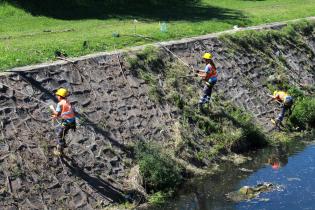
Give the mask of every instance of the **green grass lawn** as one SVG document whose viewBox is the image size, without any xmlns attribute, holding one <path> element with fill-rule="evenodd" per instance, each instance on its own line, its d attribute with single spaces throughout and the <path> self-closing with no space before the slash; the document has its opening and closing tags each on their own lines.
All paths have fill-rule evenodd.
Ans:
<svg viewBox="0 0 315 210">
<path fill-rule="evenodd" d="M 136 24 L 136 33 L 153 37 L 158 40 L 168 40 L 199 35 L 231 29 L 235 25 L 243 26 L 256 25 L 270 22 L 287 20 L 311 16 L 315 16 L 315 0 L 289 0 L 202 0 L 198 3 L 191 4 L 163 5 L 110 5 L 102 3 L 90 5 L 85 4 L 79 5 L 69 5 L 65 7 L 52 0 L 48 0 L 47 4 L 36 3 L 32 4 L 23 3 L 17 4 L 10 0 L 0 0 L 0 70 L 47 61 L 54 60 L 56 50 L 66 52 L 69 57 L 84 55 L 94 52 L 106 51 L 140 45 L 148 43 L 148 40 L 126 35 L 135 34 L 134 19 L 139 20 Z M 167 32 L 160 32 L 160 22 L 167 22 Z M 112 33 L 119 33 L 120 37 L 114 38 Z"/>
</svg>

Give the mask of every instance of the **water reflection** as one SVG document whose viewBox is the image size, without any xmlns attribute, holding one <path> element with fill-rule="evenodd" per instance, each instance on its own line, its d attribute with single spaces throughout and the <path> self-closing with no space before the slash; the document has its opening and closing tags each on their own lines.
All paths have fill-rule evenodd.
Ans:
<svg viewBox="0 0 315 210">
<path fill-rule="evenodd" d="M 311 209 L 315 209 L 315 178 L 314 174 L 315 170 L 315 144 L 308 145 L 298 144 L 297 145 L 281 146 L 271 149 L 266 149 L 252 153 L 253 160 L 241 165 L 237 167 L 229 163 L 222 165 L 222 172 L 202 180 L 195 180 L 188 184 L 179 192 L 180 196 L 176 200 L 171 202 L 164 206 L 156 209 L 196 210 L 217 210 L 266 209 L 284 209 L 288 210 Z M 225 194 L 229 192 L 235 191 L 246 185 L 253 186 L 263 182 L 269 182 L 282 187 L 275 191 L 271 192 L 261 193 L 257 199 L 237 203 L 227 200 Z"/>
<path fill-rule="evenodd" d="M 272 168 L 272 169 L 276 170 L 280 169 L 280 168 L 285 166 L 288 162 L 288 156 L 289 156 L 287 152 L 283 147 L 279 146 L 275 148 L 268 159 L 268 164 L 270 164 Z"/>
</svg>

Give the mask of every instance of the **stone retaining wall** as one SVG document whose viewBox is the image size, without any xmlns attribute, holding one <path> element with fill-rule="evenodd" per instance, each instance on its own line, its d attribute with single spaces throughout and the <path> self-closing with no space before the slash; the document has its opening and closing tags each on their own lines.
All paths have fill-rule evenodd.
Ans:
<svg viewBox="0 0 315 210">
<path fill-rule="evenodd" d="M 56 209 L 60 208 L 73 209 L 95 209 L 115 201 L 125 200 L 123 193 L 129 169 L 132 165 L 128 145 L 140 139 L 152 139 L 165 142 L 172 134 L 171 126 L 178 117 L 177 108 L 169 104 L 159 105 L 150 100 L 148 95 L 149 87 L 145 81 L 133 76 L 125 57 L 125 53 L 119 52 L 110 54 L 106 53 L 87 56 L 74 60 L 74 62 L 60 61 L 51 64 L 12 69 L 10 73 L 5 73 L 0 76 L 0 125 L 1 129 L 0 144 L 0 209 L 28 209 Z M 255 51 L 236 51 L 232 53 L 228 44 L 219 40 L 216 36 L 211 35 L 162 44 L 191 65 L 202 67 L 201 56 L 206 51 L 213 52 L 215 62 L 219 68 L 219 81 L 215 90 L 217 94 L 252 113 L 261 124 L 266 127 L 270 126 L 269 118 L 275 116 L 275 104 L 265 104 L 268 99 L 266 82 L 275 72 L 272 65 L 266 61 L 265 54 Z M 53 128 L 57 124 L 51 121 L 48 104 L 55 104 L 53 92 L 60 87 L 67 87 L 71 92 L 70 99 L 84 116 L 85 122 L 69 135 L 67 153 L 72 159 L 57 165 L 51 153 L 55 138 Z M 287 64 L 285 71 L 295 83 L 314 84 L 315 48 L 315 36 L 304 37 L 304 46 L 297 47 L 289 39 L 285 44 L 271 43 L 274 59 L 284 58 Z M 281 28 L 284 24 L 277 24 L 265 28 Z M 170 61 L 172 56 L 165 51 L 165 60 Z M 142 49 L 137 47 L 133 52 Z M 36 100 L 26 95 L 33 96 Z"/>
</svg>

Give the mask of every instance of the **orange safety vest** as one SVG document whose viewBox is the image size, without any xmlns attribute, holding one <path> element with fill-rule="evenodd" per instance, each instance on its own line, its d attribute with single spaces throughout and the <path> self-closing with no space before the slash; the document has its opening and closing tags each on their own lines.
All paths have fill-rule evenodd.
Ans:
<svg viewBox="0 0 315 210">
<path fill-rule="evenodd" d="M 62 108 L 60 117 L 65 120 L 73 118 L 75 118 L 75 114 L 71 105 L 67 100 L 64 99 L 59 102 L 59 104 L 60 104 Z"/>
<path fill-rule="evenodd" d="M 211 66 L 209 66 L 210 70 L 206 75 L 204 79 L 207 81 L 211 78 L 216 78 L 217 77 L 217 73 L 216 69 L 213 65 L 209 64 L 207 64 Z"/>
</svg>

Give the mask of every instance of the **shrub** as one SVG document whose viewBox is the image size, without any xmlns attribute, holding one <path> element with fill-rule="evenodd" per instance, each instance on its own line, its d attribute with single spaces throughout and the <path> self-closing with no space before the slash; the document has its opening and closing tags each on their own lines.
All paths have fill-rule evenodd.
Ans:
<svg viewBox="0 0 315 210">
<path fill-rule="evenodd" d="M 307 21 L 303 20 L 305 21 L 301 21 L 296 23 L 291 24 L 292 29 L 290 29 L 296 32 L 299 32 L 304 35 L 306 36 L 308 35 L 312 35 L 312 34 L 314 31 L 314 23 Z"/>
<path fill-rule="evenodd" d="M 292 124 L 301 128 L 302 129 L 306 129 L 311 127 L 314 128 L 315 126 L 315 98 L 307 97 L 305 98 L 303 98 L 295 102 L 295 106 L 292 114 L 289 119 Z"/>
<path fill-rule="evenodd" d="M 136 55 L 126 56 L 126 59 L 131 70 L 132 75 L 140 78 L 144 80 L 145 80 L 149 87 L 149 97 L 152 101 L 162 103 L 162 100 L 163 92 L 158 82 L 159 73 L 164 69 L 164 64 L 162 59 L 160 53 L 156 47 L 152 46 L 146 46 L 142 51 L 138 51 Z"/>
<path fill-rule="evenodd" d="M 153 192 L 169 190 L 172 189 L 182 182 L 182 170 L 176 162 L 171 159 L 168 155 L 162 153 L 160 149 L 155 146 L 149 145 L 149 143 L 144 143 L 142 142 L 137 144 L 136 151 L 136 156 L 139 164 L 140 172 L 144 179 L 145 184 L 148 191 L 153 191 Z"/>
<path fill-rule="evenodd" d="M 239 137 L 233 144 L 231 150 L 235 152 L 240 152 L 245 151 L 250 147 L 256 147 L 258 148 L 263 146 L 267 144 L 267 138 L 264 133 L 263 133 L 259 127 L 257 127 L 252 116 L 248 113 L 247 112 L 235 107 L 231 106 L 232 107 L 227 107 L 228 114 L 235 125 L 236 127 L 241 128 L 241 133 Z"/>
<path fill-rule="evenodd" d="M 304 92 L 300 89 L 293 86 L 291 86 L 288 90 L 288 94 L 292 96 L 293 96 L 294 99 L 297 99 L 304 96 Z"/>
<path fill-rule="evenodd" d="M 124 56 L 125 56 L 131 70 L 136 71 L 132 73 L 136 76 L 138 76 L 137 71 L 142 70 L 151 71 L 157 73 L 159 73 L 164 66 L 162 58 L 161 51 L 157 48 L 153 46 L 146 46 L 143 50 L 138 52 L 134 55 L 125 54 Z"/>
<path fill-rule="evenodd" d="M 183 109 L 185 105 L 185 102 L 181 95 L 177 92 L 175 91 L 171 91 L 168 95 L 168 97 L 169 101 L 175 105 L 180 109 Z"/>
<path fill-rule="evenodd" d="M 170 193 L 165 193 L 163 192 L 159 191 L 155 193 L 149 197 L 149 203 L 152 205 L 158 206 L 164 204 L 166 202 L 167 198 L 169 198 L 171 196 Z"/>
</svg>

